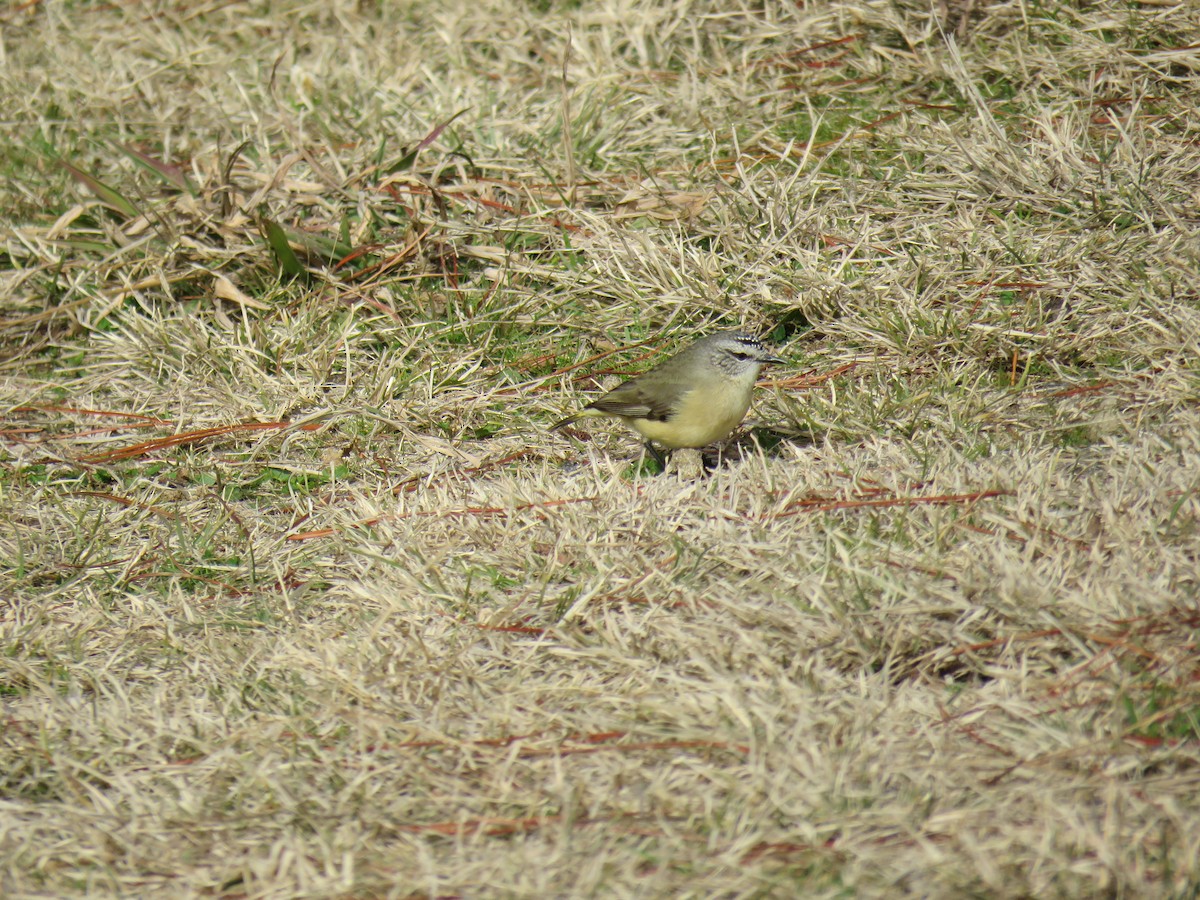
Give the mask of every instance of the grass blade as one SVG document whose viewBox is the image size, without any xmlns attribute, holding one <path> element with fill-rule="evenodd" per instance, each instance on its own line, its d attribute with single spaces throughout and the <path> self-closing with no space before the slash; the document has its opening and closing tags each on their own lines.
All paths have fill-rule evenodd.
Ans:
<svg viewBox="0 0 1200 900">
<path fill-rule="evenodd" d="M 307 270 L 291 247 L 287 234 L 281 226 L 269 219 L 261 217 L 258 222 L 260 232 L 271 249 L 283 273 L 292 277 L 299 277 L 305 275 Z"/>
<path fill-rule="evenodd" d="M 58 163 L 74 178 L 92 192 L 104 205 L 130 219 L 138 217 L 140 213 L 139 209 L 127 198 L 116 190 L 98 179 L 63 160 L 59 159 Z"/>
<path fill-rule="evenodd" d="M 197 196 L 198 190 L 186 173 L 181 167 L 163 162 L 131 146 L 113 142 L 114 146 L 136 163 L 154 174 L 173 187 L 192 196 Z"/>
</svg>

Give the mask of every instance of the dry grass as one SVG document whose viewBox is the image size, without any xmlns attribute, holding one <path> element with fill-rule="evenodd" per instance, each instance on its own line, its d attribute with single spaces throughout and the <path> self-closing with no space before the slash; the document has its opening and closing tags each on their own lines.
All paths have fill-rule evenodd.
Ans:
<svg viewBox="0 0 1200 900">
<path fill-rule="evenodd" d="M 7 897 L 806 896 L 1193 897 L 1200 888 L 1200 192 L 1200 6 L 1162 2 L 529 3 L 25 3 L 0 13 L 4 241 L 0 264 L 0 498 L 0 893 Z M 699 331 L 739 325 L 771 334 L 794 364 L 763 388 L 753 418 L 763 425 L 702 479 L 641 473 L 632 436 L 598 424 L 581 443 L 543 429 L 614 375 L 634 371 Z"/>
</svg>

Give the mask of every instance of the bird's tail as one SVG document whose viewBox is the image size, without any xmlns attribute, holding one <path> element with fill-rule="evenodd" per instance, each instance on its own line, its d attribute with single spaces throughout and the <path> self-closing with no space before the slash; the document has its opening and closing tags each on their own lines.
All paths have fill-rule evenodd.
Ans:
<svg viewBox="0 0 1200 900">
<path fill-rule="evenodd" d="M 548 431 L 555 431 L 572 424 L 581 417 L 578 415 L 572 415 L 557 422 L 549 427 Z"/>
</svg>

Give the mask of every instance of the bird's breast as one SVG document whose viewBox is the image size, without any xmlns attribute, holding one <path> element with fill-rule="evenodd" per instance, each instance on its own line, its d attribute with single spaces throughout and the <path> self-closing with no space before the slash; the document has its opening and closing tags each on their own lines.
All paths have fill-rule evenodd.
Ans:
<svg viewBox="0 0 1200 900">
<path fill-rule="evenodd" d="M 681 448 L 700 448 L 727 437 L 743 419 L 749 407 L 752 387 L 734 382 L 723 381 L 713 385 L 703 385 L 693 388 L 684 395 L 671 415 L 664 421 L 644 419 L 629 419 L 629 423 L 645 438 L 670 449 Z"/>
</svg>

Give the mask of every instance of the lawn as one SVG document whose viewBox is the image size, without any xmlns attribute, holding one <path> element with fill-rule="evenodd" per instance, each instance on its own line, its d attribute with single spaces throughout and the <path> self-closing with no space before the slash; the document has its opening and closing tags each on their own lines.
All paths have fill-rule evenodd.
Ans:
<svg viewBox="0 0 1200 900">
<path fill-rule="evenodd" d="M 9 897 L 1196 897 L 1200 879 L 1200 5 L 1169 0 L 850 0 L 846 2 L 205 0 L 30 1 L 0 10 L 0 896 Z M 788 363 L 765 372 L 745 426 L 724 446 L 658 473 L 620 422 L 587 419 L 565 434 L 547 426 L 702 334 L 733 327 L 763 336 Z"/>
</svg>

